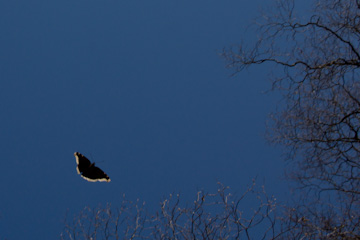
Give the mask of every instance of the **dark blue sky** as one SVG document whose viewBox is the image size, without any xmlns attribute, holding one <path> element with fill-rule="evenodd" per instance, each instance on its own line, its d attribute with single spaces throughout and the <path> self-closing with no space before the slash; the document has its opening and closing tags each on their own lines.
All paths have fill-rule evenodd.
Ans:
<svg viewBox="0 0 360 240">
<path fill-rule="evenodd" d="M 219 180 L 239 193 L 245 190 L 252 178 L 257 177 L 260 184 L 265 183 L 269 193 L 282 197 L 287 190 L 281 178 L 284 167 L 279 151 L 266 143 L 264 136 L 266 119 L 279 100 L 275 93 L 263 94 L 271 85 L 267 78 L 268 68 L 254 69 L 230 78 L 231 71 L 225 69 L 225 64 L 218 54 L 225 47 L 238 43 L 242 39 L 249 40 L 255 37 L 244 29 L 258 13 L 258 9 L 269 1 L 209 0 L 194 1 L 144 0 L 133 1 L 123 0 L 62 0 L 0 1 L 0 141 L 2 173 L 0 177 L 0 239 L 29 239 L 29 235 L 38 239 L 57 239 L 62 230 L 65 214 L 75 214 L 87 206 L 96 206 L 109 202 L 116 206 L 124 192 L 130 200 L 142 199 L 150 210 L 155 210 L 159 201 L 170 193 L 182 193 L 184 201 L 191 201 L 198 189 L 213 190 Z M 111 183 L 88 183 L 77 175 L 74 155 L 75 150 L 95 161 L 111 178 Z"/>
</svg>

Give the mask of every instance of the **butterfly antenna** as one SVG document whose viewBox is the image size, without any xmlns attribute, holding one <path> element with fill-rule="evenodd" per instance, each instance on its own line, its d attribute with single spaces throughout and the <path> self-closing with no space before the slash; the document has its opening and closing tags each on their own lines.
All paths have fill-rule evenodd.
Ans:
<svg viewBox="0 0 360 240">
<path fill-rule="evenodd" d="M 90 158 L 92 162 L 95 162 L 93 157 L 91 153 L 88 154 L 90 154 Z"/>
<path fill-rule="evenodd" d="M 91 153 L 90 152 L 90 156 L 93 163 L 94 162 L 95 163 L 95 159 L 93 157 Z M 101 161 L 97 162 L 96 160 L 97 163 L 101 163 L 105 161 Z"/>
</svg>

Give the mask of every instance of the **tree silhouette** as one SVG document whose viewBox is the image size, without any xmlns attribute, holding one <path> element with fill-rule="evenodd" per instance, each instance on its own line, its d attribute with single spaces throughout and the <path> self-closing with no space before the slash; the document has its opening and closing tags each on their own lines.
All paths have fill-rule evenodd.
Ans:
<svg viewBox="0 0 360 240">
<path fill-rule="evenodd" d="M 135 202 L 127 201 L 124 197 L 121 201 L 120 207 L 114 208 L 110 205 L 104 207 L 90 208 L 87 207 L 71 220 L 66 219 L 64 231 L 61 235 L 61 239 L 135 239 L 240 239 L 275 239 L 277 233 L 275 229 L 276 218 L 275 214 L 276 202 L 274 198 L 267 195 L 263 188 L 257 189 L 254 182 L 239 198 L 231 195 L 228 188 L 219 183 L 217 193 L 206 193 L 202 191 L 198 192 L 193 203 L 189 205 L 182 203 L 179 195 L 172 195 L 160 202 L 159 209 L 156 213 L 152 214 L 146 213 L 145 204 L 139 201 Z M 241 208 L 243 201 L 250 201 L 254 203 L 254 208 L 250 211 L 243 211 Z"/>
<path fill-rule="evenodd" d="M 359 77 L 360 57 L 359 45 L 360 41 L 360 0 L 327 0 L 313 1 L 313 13 L 300 16 L 296 15 L 294 1 L 284 0 L 278 2 L 274 12 L 263 16 L 258 29 L 260 37 L 253 47 L 247 48 L 242 44 L 234 48 L 224 50 L 223 55 L 232 69 L 237 73 L 247 67 L 264 63 L 274 64 L 282 70 L 283 74 L 272 79 L 274 88 L 278 88 L 283 93 L 285 106 L 283 110 L 274 114 L 271 136 L 271 141 L 284 145 L 288 151 L 288 158 L 294 163 L 289 172 L 289 177 L 297 182 L 306 195 L 296 208 L 289 212 L 290 220 L 298 226 L 298 234 L 309 239 L 360 239 L 360 141 L 359 137 L 360 119 L 360 81 Z"/>
</svg>

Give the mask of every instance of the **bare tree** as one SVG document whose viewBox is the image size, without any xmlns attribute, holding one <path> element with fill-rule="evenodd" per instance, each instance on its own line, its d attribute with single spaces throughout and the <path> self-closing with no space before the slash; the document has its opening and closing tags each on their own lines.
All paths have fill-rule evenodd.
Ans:
<svg viewBox="0 0 360 240">
<path fill-rule="evenodd" d="M 120 206 L 113 208 L 109 203 L 105 206 L 99 206 L 95 208 L 86 207 L 77 215 L 72 218 L 72 220 L 66 217 L 64 230 L 61 234 L 61 240 L 68 239 L 72 240 L 81 239 L 87 240 L 104 239 L 125 239 L 123 240 L 132 239 L 139 239 L 142 233 L 146 227 L 147 219 L 144 207 L 144 203 L 142 203 L 138 200 L 135 202 L 127 201 L 124 195 L 120 202 Z"/>
<path fill-rule="evenodd" d="M 360 233 L 360 85 L 359 71 L 360 63 L 360 0 L 314 0 L 311 13 L 296 15 L 296 3 L 291 0 L 282 0 L 277 2 L 275 10 L 263 16 L 258 23 L 260 36 L 257 42 L 249 49 L 242 44 L 234 48 L 224 50 L 223 55 L 228 62 L 228 66 L 234 69 L 236 73 L 249 66 L 268 63 L 279 67 L 282 73 L 272 80 L 275 88 L 279 88 L 284 95 L 285 109 L 274 114 L 272 140 L 285 146 L 293 163 L 289 176 L 297 181 L 306 193 L 306 199 L 294 209 L 289 209 L 289 224 L 294 227 L 292 233 L 300 238 L 317 239 L 360 239 Z"/>
<path fill-rule="evenodd" d="M 220 184 L 216 193 L 206 193 L 202 191 L 198 192 L 193 203 L 189 205 L 183 204 L 179 195 L 171 195 L 160 203 L 160 209 L 154 214 L 150 214 L 145 211 L 144 204 L 138 201 L 134 203 L 124 200 L 121 201 L 121 207 L 116 209 L 109 205 L 105 207 L 90 208 L 86 208 L 73 218 L 73 220 L 66 219 L 65 227 L 60 239 L 93 239 L 205 239 L 211 239 L 215 240 L 228 239 L 275 239 L 279 237 L 276 224 L 276 217 L 275 213 L 276 203 L 274 198 L 267 195 L 263 188 L 256 190 L 254 182 L 242 195 L 238 197 L 231 195 L 228 188 Z M 242 210 L 244 200 L 254 203 L 254 208 L 250 211 L 247 209 Z"/>
</svg>

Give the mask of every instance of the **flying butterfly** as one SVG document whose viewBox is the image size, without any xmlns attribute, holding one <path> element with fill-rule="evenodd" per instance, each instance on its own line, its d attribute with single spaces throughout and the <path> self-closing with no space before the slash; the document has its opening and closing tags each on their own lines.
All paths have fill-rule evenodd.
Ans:
<svg viewBox="0 0 360 240">
<path fill-rule="evenodd" d="M 91 163 L 86 157 L 78 152 L 75 152 L 74 155 L 76 159 L 77 166 L 76 169 L 79 175 L 81 173 L 81 177 L 88 181 L 93 182 L 99 181 L 102 182 L 109 182 L 111 181 L 108 175 L 103 171 L 99 168 L 95 166 L 95 163 Z"/>
</svg>

